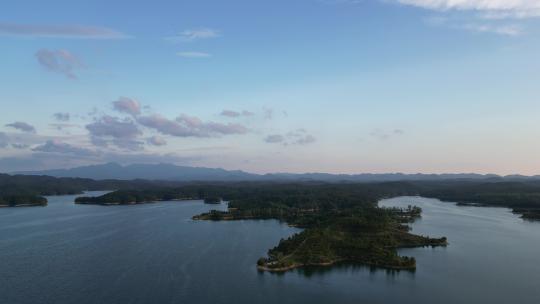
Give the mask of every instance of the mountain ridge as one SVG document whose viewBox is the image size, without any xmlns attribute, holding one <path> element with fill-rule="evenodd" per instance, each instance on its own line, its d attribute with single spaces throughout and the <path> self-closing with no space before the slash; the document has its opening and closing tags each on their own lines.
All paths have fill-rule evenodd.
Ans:
<svg viewBox="0 0 540 304">
<path fill-rule="evenodd" d="M 493 174 L 463 173 L 451 173 L 431 174 L 417 173 L 413 174 L 397 173 L 370 173 L 348 174 L 338 174 L 311 172 L 305 173 L 273 173 L 261 174 L 251 173 L 240 170 L 227 170 L 220 168 L 194 167 L 162 163 L 158 164 L 139 164 L 121 165 L 117 163 L 106 163 L 103 164 L 84 166 L 67 169 L 59 169 L 13 172 L 9 174 L 32 175 L 44 175 L 56 177 L 69 177 L 88 178 L 98 180 L 114 179 L 125 180 L 141 179 L 152 180 L 191 181 L 267 181 L 274 180 L 297 181 L 360 182 L 398 181 L 407 180 L 413 181 L 422 180 L 431 180 L 484 179 L 493 179 L 497 180 L 504 179 L 512 180 L 533 179 L 540 179 L 540 175 L 526 176 L 517 174 L 504 176 Z"/>
</svg>

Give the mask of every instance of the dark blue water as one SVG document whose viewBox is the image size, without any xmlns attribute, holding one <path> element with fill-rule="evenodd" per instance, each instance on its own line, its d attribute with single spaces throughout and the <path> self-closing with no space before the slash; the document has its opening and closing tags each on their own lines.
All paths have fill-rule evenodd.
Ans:
<svg viewBox="0 0 540 304">
<path fill-rule="evenodd" d="M 382 205 L 420 205 L 424 210 L 424 217 L 413 225 L 413 232 L 449 238 L 450 246 L 446 248 L 407 249 L 400 252 L 417 257 L 418 268 L 416 273 L 376 271 L 363 267 L 343 266 L 326 269 L 299 270 L 280 275 L 258 272 L 255 267 L 256 260 L 283 238 L 299 230 L 274 221 L 208 222 L 190 220 L 191 216 L 216 207 L 197 201 L 171 202 L 132 206 L 89 206 L 73 204 L 74 196 L 49 197 L 49 207 L 13 208 L 0 208 L 0 303 L 286 303 L 393 303 L 540 303 L 540 263 L 540 224 L 523 221 L 507 209 L 463 207 L 424 198 L 406 197 L 382 201 Z"/>
</svg>

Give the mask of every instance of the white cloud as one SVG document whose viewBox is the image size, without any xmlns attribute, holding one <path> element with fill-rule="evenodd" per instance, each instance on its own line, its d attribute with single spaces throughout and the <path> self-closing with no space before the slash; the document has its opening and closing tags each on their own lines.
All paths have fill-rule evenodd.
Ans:
<svg viewBox="0 0 540 304">
<path fill-rule="evenodd" d="M 519 36 L 525 33 L 523 24 L 499 22 L 475 18 L 463 20 L 454 19 L 450 17 L 438 16 L 430 16 L 424 19 L 425 23 L 430 26 L 438 27 L 440 26 L 452 29 L 464 30 L 475 33 L 489 33 L 507 36 L 513 36 L 511 37 Z"/>
<path fill-rule="evenodd" d="M 523 30 L 521 26 L 513 24 L 514 25 L 500 25 L 484 24 L 480 24 L 470 23 L 472 24 L 467 24 L 460 26 L 460 28 L 474 32 L 483 33 L 492 33 L 501 35 L 512 36 L 518 36 L 523 34 Z"/>
<path fill-rule="evenodd" d="M 417 7 L 438 12 L 438 16 L 432 16 L 425 19 L 426 24 L 433 26 L 443 26 L 453 29 L 465 30 L 474 33 L 487 33 L 515 37 L 524 34 L 526 25 L 524 21 L 519 19 L 540 17 L 540 0 L 380 0 L 384 2 L 388 1 L 405 5 Z"/>
<path fill-rule="evenodd" d="M 188 51 L 184 52 L 177 52 L 176 55 L 180 57 L 189 58 L 207 58 L 212 56 L 211 54 L 204 52 L 191 51 Z"/>
<path fill-rule="evenodd" d="M 416 6 L 428 9 L 444 11 L 451 10 L 464 10 L 476 11 L 491 14 L 495 16 L 506 18 L 507 17 L 519 18 L 536 17 L 540 17 L 540 0 L 395 0 L 402 4 Z"/>
<path fill-rule="evenodd" d="M 169 41 L 176 42 L 189 42 L 197 40 L 215 38 L 220 36 L 218 31 L 213 29 L 207 28 L 201 28 L 197 29 L 188 29 L 181 32 L 178 35 L 164 38 Z"/>
</svg>

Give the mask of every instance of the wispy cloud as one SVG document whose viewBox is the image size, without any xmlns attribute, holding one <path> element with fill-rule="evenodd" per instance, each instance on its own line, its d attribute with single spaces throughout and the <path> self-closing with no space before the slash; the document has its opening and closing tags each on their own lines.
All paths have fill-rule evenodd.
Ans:
<svg viewBox="0 0 540 304">
<path fill-rule="evenodd" d="M 248 133 L 249 129 L 241 124 L 231 123 L 204 122 L 200 118 L 186 115 L 185 114 L 181 115 L 174 120 L 171 120 L 158 114 L 153 115 L 137 117 L 137 122 L 142 125 L 155 130 L 163 134 L 179 137 L 208 137 L 224 135 L 241 134 Z"/>
<path fill-rule="evenodd" d="M 388 131 L 380 129 L 376 129 L 368 134 L 372 137 L 381 140 L 385 140 L 389 139 L 393 137 L 403 136 L 405 133 L 402 129 L 395 129 Z"/>
<path fill-rule="evenodd" d="M 463 30 L 475 33 L 489 33 L 507 36 L 519 36 L 525 33 L 524 28 L 522 25 L 515 23 L 498 22 L 498 21 L 483 20 L 475 17 L 468 19 L 464 22 L 463 20 L 454 20 L 453 18 L 442 16 L 431 16 L 424 19 L 427 25 L 438 27 L 441 26 L 452 29 Z"/>
<path fill-rule="evenodd" d="M 524 32 L 522 26 L 515 24 L 511 24 L 507 25 L 507 24 L 500 25 L 486 24 L 471 23 L 459 26 L 457 27 L 469 31 L 480 33 L 492 33 L 501 35 L 512 36 L 521 36 Z"/>
<path fill-rule="evenodd" d="M 284 135 L 278 134 L 271 134 L 264 138 L 264 142 L 273 144 L 277 143 L 281 144 L 285 146 L 292 145 L 305 145 L 313 143 L 316 141 L 316 138 L 310 134 L 309 135 L 305 129 L 301 128 L 293 131 L 291 131 Z"/>
<path fill-rule="evenodd" d="M 215 38 L 220 36 L 219 31 L 213 29 L 207 28 L 200 28 L 196 29 L 188 29 L 181 32 L 178 35 L 167 37 L 165 39 L 172 42 L 189 42 L 198 40 Z"/>
<path fill-rule="evenodd" d="M 396 1 L 402 4 L 415 6 L 427 9 L 442 11 L 456 10 L 463 11 L 473 11 L 491 14 L 492 17 L 507 18 L 519 18 L 540 17 L 540 1 L 536 0 L 398 0 Z"/>
<path fill-rule="evenodd" d="M 70 114 L 68 113 L 58 112 L 53 114 L 53 117 L 58 121 L 66 122 L 70 120 Z"/>
<path fill-rule="evenodd" d="M 448 28 L 468 31 L 474 33 L 486 33 L 512 37 L 520 36 L 525 33 L 525 22 L 519 19 L 540 17 L 540 0 L 391 0 L 391 2 L 398 3 L 402 5 L 412 6 L 436 12 L 437 16 L 432 16 L 425 19 L 426 24 L 433 26 L 443 26 Z M 388 0 L 382 0 L 381 1 L 388 2 Z"/>
<path fill-rule="evenodd" d="M 212 55 L 208 53 L 204 52 L 191 51 L 187 51 L 185 52 L 177 52 L 176 55 L 180 57 L 189 58 L 207 58 L 212 57 Z"/>
<path fill-rule="evenodd" d="M 53 153 L 68 154 L 72 154 L 80 156 L 94 156 L 98 154 L 96 151 L 84 148 L 78 147 L 62 142 L 58 140 L 49 140 L 44 144 L 36 147 L 32 149 L 32 151 L 43 152 Z"/>
<path fill-rule="evenodd" d="M 7 124 L 4 126 L 14 128 L 20 130 L 24 132 L 33 133 L 37 132 L 36 131 L 35 127 L 27 123 L 18 121 L 19 122 L 15 122 L 8 124 Z"/>
<path fill-rule="evenodd" d="M 274 114 L 274 110 L 270 108 L 263 108 L 263 117 L 268 120 L 271 120 L 273 118 Z"/>
<path fill-rule="evenodd" d="M 279 134 L 272 134 L 265 137 L 264 141 L 268 143 L 282 143 L 285 141 L 285 137 L 283 135 Z"/>
<path fill-rule="evenodd" d="M 228 110 L 224 110 L 219 114 L 222 116 L 233 118 L 236 118 L 242 116 L 252 116 L 256 114 L 254 113 L 246 110 L 240 111 Z"/>
<path fill-rule="evenodd" d="M 71 128 L 79 128 L 80 126 L 76 124 L 64 123 L 53 123 L 49 124 L 50 127 L 59 131 L 65 130 Z"/>
<path fill-rule="evenodd" d="M 139 115 L 141 112 L 141 107 L 140 103 L 136 100 L 131 98 L 125 97 L 121 97 L 117 100 L 112 102 L 113 106 L 113 107 L 116 111 L 129 114 L 133 116 Z"/>
<path fill-rule="evenodd" d="M 56 50 L 40 49 L 35 55 L 40 65 L 46 69 L 50 71 L 62 74 L 67 77 L 71 79 L 78 79 L 73 70 L 84 68 L 84 64 L 73 54 L 66 50 Z"/>
<path fill-rule="evenodd" d="M 39 37 L 44 38 L 67 38 L 90 39 L 123 39 L 131 37 L 118 31 L 109 28 L 103 27 L 76 25 L 36 25 L 24 24 L 0 23 L 0 35 L 7 36 Z"/>
</svg>

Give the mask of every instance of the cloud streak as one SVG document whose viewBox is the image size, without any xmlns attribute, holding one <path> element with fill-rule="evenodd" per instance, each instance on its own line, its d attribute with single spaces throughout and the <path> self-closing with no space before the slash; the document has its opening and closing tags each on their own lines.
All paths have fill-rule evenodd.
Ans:
<svg viewBox="0 0 540 304">
<path fill-rule="evenodd" d="M 158 114 L 153 115 L 137 117 L 138 123 L 144 126 L 155 130 L 163 134 L 179 137 L 207 137 L 237 134 L 245 134 L 250 130 L 241 124 L 229 123 L 203 122 L 202 120 L 196 117 L 185 115 L 181 115 L 174 120 L 171 120 Z"/>
<path fill-rule="evenodd" d="M 68 113 L 64 113 L 58 112 L 53 114 L 53 117 L 58 121 L 66 122 L 70 120 L 70 114 Z"/>
<path fill-rule="evenodd" d="M 236 118 L 242 116 L 251 116 L 255 115 L 254 113 L 246 110 L 240 111 L 227 110 L 223 110 L 220 114 L 222 116 L 233 118 Z"/>
<path fill-rule="evenodd" d="M 502 18 L 510 17 L 517 18 L 540 17 L 540 1 L 536 0 L 396 0 L 401 4 L 419 7 L 427 9 L 443 11 L 454 10 L 467 11 L 475 11 L 493 14 L 494 17 L 498 16 Z"/>
<path fill-rule="evenodd" d="M 267 143 L 274 144 L 278 143 L 285 146 L 292 145 L 305 145 L 313 143 L 317 140 L 315 137 L 307 133 L 306 129 L 297 129 L 297 130 L 289 132 L 286 135 L 276 134 L 269 135 L 263 140 Z"/>
<path fill-rule="evenodd" d="M 433 16 L 426 19 L 427 24 L 433 26 L 445 26 L 449 28 L 463 30 L 474 33 L 487 33 L 510 37 L 516 37 L 524 34 L 526 23 L 517 19 L 534 18 L 540 17 L 540 0 L 392 0 L 394 3 L 421 8 L 432 11 L 437 12 L 439 16 Z M 388 2 L 387 0 L 380 1 Z"/>
<path fill-rule="evenodd" d="M 177 52 L 176 55 L 180 57 L 187 58 L 207 58 L 212 57 L 212 55 L 208 53 L 204 52 L 191 51 L 187 51 L 185 52 Z"/>
<path fill-rule="evenodd" d="M 500 35 L 511 36 L 519 36 L 523 34 L 523 28 L 519 25 L 514 24 L 510 25 L 501 25 L 485 24 L 472 23 L 458 26 L 458 28 L 466 30 L 473 32 L 482 33 L 492 33 Z"/>
<path fill-rule="evenodd" d="M 18 121 L 8 124 L 7 124 L 4 126 L 14 128 L 24 132 L 31 133 L 36 133 L 36 131 L 35 127 L 27 123 Z"/>
<path fill-rule="evenodd" d="M 31 151 L 52 153 L 69 154 L 80 156 L 95 156 L 99 154 L 95 151 L 84 148 L 76 147 L 66 143 L 64 143 L 58 140 L 48 140 L 45 144 L 35 147 Z"/>
<path fill-rule="evenodd" d="M 46 69 L 50 71 L 62 74 L 68 78 L 73 79 L 78 79 L 73 70 L 84 68 L 83 63 L 73 54 L 66 50 L 56 50 L 40 49 L 35 55 L 37 59 L 39 64 Z"/>
<path fill-rule="evenodd" d="M 89 39 L 122 39 L 129 38 L 129 36 L 115 30 L 109 28 L 92 26 L 72 25 L 36 25 L 24 24 L 0 23 L 0 35 L 5 36 L 39 37 L 40 38 L 66 38 Z"/>
<path fill-rule="evenodd" d="M 169 41 L 176 42 L 190 42 L 198 40 L 215 38 L 220 36 L 218 31 L 213 29 L 207 28 L 200 28 L 196 29 L 188 29 L 181 32 L 178 35 L 164 38 Z"/>
</svg>

